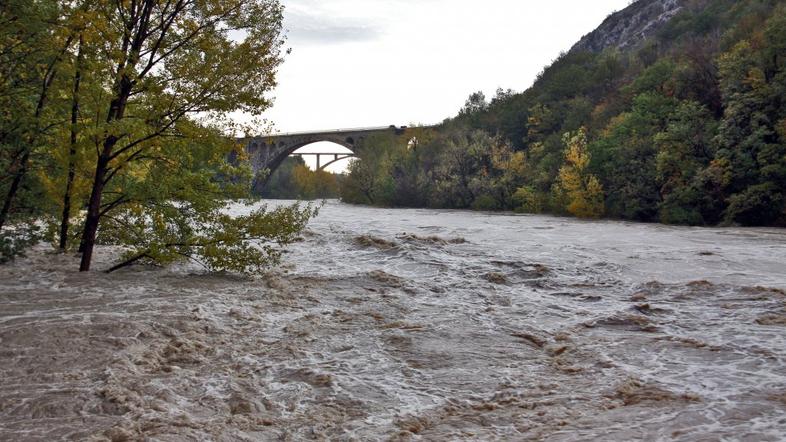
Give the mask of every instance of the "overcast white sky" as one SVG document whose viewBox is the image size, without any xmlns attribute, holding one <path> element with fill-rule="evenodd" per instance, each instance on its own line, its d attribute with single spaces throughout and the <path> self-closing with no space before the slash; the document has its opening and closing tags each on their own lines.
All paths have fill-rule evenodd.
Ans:
<svg viewBox="0 0 786 442">
<path fill-rule="evenodd" d="M 266 114 L 278 130 L 284 132 L 373 126 L 434 124 L 456 114 L 470 93 L 482 89 L 490 99 L 498 87 L 520 91 L 529 87 L 543 67 L 600 24 L 607 15 L 626 6 L 631 0 L 282 0 L 285 7 L 285 27 L 288 31 L 288 45 L 292 50 L 279 71 L 274 105 Z"/>
</svg>

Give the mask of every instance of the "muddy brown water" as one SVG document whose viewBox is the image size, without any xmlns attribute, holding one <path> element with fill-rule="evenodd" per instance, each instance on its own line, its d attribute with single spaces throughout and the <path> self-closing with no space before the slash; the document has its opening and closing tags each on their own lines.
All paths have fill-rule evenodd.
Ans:
<svg viewBox="0 0 786 442">
<path fill-rule="evenodd" d="M 227 275 L 204 275 L 191 265 L 167 269 L 133 268 L 110 275 L 76 273 L 77 258 L 50 254 L 43 246 L 15 263 L 0 267 L 0 440 L 220 440 L 566 440 L 786 441 L 786 231 L 774 229 L 705 229 L 454 211 L 374 209 L 330 202 L 272 273 L 250 279 Z M 109 264 L 114 251 L 103 247 L 98 255 L 99 267 Z"/>
</svg>

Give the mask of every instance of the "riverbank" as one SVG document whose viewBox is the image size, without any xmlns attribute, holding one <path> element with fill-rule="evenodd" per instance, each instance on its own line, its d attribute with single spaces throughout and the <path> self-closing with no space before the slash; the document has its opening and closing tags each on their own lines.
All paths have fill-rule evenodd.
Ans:
<svg viewBox="0 0 786 442">
<path fill-rule="evenodd" d="M 445 211 L 369 209 L 328 203 L 280 267 L 256 278 L 200 274 L 196 268 L 129 268 L 112 274 L 75 272 L 75 257 L 52 254 L 40 247 L 0 271 L 0 440 L 134 440 L 146 437 L 160 440 L 445 439 L 625 440 L 646 439 L 706 440 L 728 437 L 778 441 L 786 416 L 786 239 L 782 231 L 757 229 L 694 229 Z M 111 249 L 100 249 L 99 264 L 110 263 Z"/>
</svg>

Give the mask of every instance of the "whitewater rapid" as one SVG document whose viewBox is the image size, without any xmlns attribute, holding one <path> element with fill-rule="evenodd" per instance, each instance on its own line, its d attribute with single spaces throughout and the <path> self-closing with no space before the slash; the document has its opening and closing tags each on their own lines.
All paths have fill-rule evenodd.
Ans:
<svg viewBox="0 0 786 442">
<path fill-rule="evenodd" d="M 304 440 L 720 440 L 784 440 L 786 408 L 786 231 L 777 229 L 692 228 L 508 214 L 357 207 L 329 201 L 275 270 L 251 279 L 227 275 L 204 275 L 190 265 L 167 269 L 134 268 L 113 274 L 77 274 L 75 257 L 48 254 L 43 247 L 0 271 L 0 439 L 19 440 Z M 98 260 L 108 263 L 113 251 L 102 249 Z M 252 209 L 238 204 L 232 210 L 239 213 Z"/>
</svg>

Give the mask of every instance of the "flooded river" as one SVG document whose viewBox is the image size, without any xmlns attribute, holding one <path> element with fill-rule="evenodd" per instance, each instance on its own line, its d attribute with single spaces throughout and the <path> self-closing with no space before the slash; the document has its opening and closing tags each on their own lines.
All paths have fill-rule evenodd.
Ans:
<svg viewBox="0 0 786 442">
<path fill-rule="evenodd" d="M 171 269 L 134 268 L 109 275 L 75 273 L 76 258 L 48 254 L 41 248 L 0 271 L 0 440 L 169 440 L 593 440 L 786 441 L 786 231 L 775 229 L 706 229 L 472 212 L 364 208 L 328 202 L 278 268 L 256 279 L 203 275 L 187 266 Z M 112 250 L 101 249 L 98 258 L 108 263 Z"/>
</svg>

